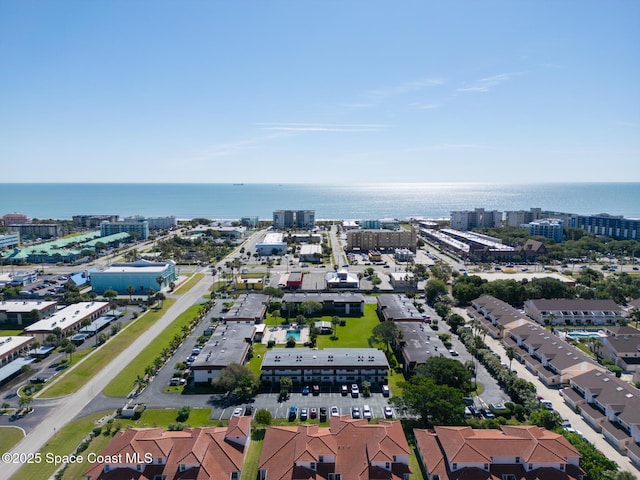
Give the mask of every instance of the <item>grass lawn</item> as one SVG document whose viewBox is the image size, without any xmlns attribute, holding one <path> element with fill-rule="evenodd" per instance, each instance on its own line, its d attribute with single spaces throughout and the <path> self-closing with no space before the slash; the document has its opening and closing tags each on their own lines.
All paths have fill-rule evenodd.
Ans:
<svg viewBox="0 0 640 480">
<path fill-rule="evenodd" d="M 18 336 L 22 334 L 24 330 L 8 329 L 0 329 L 0 335 L 3 336 Z"/>
<path fill-rule="evenodd" d="M 24 433 L 22 429 L 15 427 L 0 427 L 0 453 L 4 453 L 8 451 L 16 445 L 20 441 L 24 438 Z"/>
<path fill-rule="evenodd" d="M 105 415 L 105 411 L 71 422 L 55 434 L 49 441 L 40 451 L 42 455 L 43 461 L 38 463 L 27 464 L 17 472 L 14 478 L 19 479 L 42 479 L 49 478 L 60 466 L 50 462 L 44 461 L 48 453 L 55 455 L 67 455 L 72 454 L 80 443 L 91 431 L 95 426 L 96 421 Z"/>
<path fill-rule="evenodd" d="M 424 480 L 420 464 L 420 460 L 418 459 L 416 449 L 414 446 L 411 446 L 411 453 L 409 456 L 409 464 L 411 471 L 411 480 Z"/>
<path fill-rule="evenodd" d="M 173 338 L 176 334 L 180 334 L 183 327 L 188 325 L 194 317 L 197 317 L 200 310 L 200 305 L 193 305 L 179 315 L 176 319 L 130 362 L 129 366 L 121 371 L 106 387 L 104 390 L 105 395 L 115 397 L 123 397 L 130 393 L 134 386 L 134 381 L 138 375 L 143 376 L 145 367 L 153 364 L 154 359 L 160 355 L 163 349 L 168 348 Z"/>
<path fill-rule="evenodd" d="M 196 284 L 204 277 L 204 273 L 198 273 L 190 276 L 189 280 L 187 281 L 183 284 L 178 287 L 173 293 L 185 293 L 189 290 Z"/>
<path fill-rule="evenodd" d="M 266 345 L 261 343 L 257 343 L 253 345 L 253 357 L 247 365 L 248 367 L 256 376 L 258 378 L 260 377 L 261 369 L 260 371 L 262 361 L 267 350 Z"/>
<path fill-rule="evenodd" d="M 114 337 L 110 338 L 106 343 L 98 348 L 93 355 L 87 356 L 84 361 L 72 370 L 68 371 L 43 390 L 40 397 L 45 398 L 53 398 L 66 395 L 75 392 L 99 371 L 109 364 L 109 360 L 115 357 L 125 349 L 137 338 L 160 318 L 164 313 L 176 300 L 167 298 L 163 303 L 163 309 L 149 310 L 135 320 L 131 322 Z"/>
<path fill-rule="evenodd" d="M 318 348 L 369 348 L 368 339 L 371 337 L 373 328 L 380 323 L 376 311 L 376 304 L 364 304 L 365 314 L 361 317 L 340 317 L 346 321 L 346 326 L 342 327 L 338 326 L 336 334 L 339 340 L 331 340 L 329 335 L 322 335 L 318 336 L 317 343 Z M 317 319 L 320 321 L 326 321 L 331 322 L 331 316 L 324 316 Z"/>
<path fill-rule="evenodd" d="M 260 457 L 264 441 L 265 429 L 254 429 L 252 432 L 248 451 L 246 453 L 240 480 L 254 480 L 258 477 L 258 473 Z"/>
</svg>

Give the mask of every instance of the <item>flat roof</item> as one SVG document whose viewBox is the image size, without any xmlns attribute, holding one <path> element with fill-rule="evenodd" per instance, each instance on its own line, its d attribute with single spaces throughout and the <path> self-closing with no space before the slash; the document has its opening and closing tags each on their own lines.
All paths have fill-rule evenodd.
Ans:
<svg viewBox="0 0 640 480">
<path fill-rule="evenodd" d="M 13 301 L 4 301 L 0 302 L 0 311 L 12 312 L 19 313 L 28 313 L 35 309 L 39 310 L 43 310 L 57 305 L 57 301 L 44 301 L 40 300 L 36 301 L 20 300 Z"/>
<path fill-rule="evenodd" d="M 30 336 L 0 336 L 0 358 L 2 358 L 6 355 L 27 345 L 32 342 L 34 338 Z"/>
<path fill-rule="evenodd" d="M 256 319 L 261 320 L 266 311 L 266 304 L 270 298 L 268 295 L 256 294 L 243 294 L 238 297 L 231 308 L 221 316 L 222 319 L 231 321 L 235 320 L 252 319 Z"/>
<path fill-rule="evenodd" d="M 9 378 L 21 370 L 24 365 L 28 365 L 36 360 L 33 358 L 28 358 L 22 357 L 15 360 L 0 368 L 0 383 Z"/>
<path fill-rule="evenodd" d="M 254 325 L 239 323 L 232 323 L 225 325 L 219 325 L 191 366 L 191 369 L 205 370 L 212 367 L 217 368 L 223 368 L 227 366 L 231 363 L 238 363 L 242 364 L 248 350 L 249 346 L 247 339 L 252 339 L 255 334 L 256 329 Z"/>
<path fill-rule="evenodd" d="M 394 322 L 403 335 L 402 339 L 403 345 L 402 349 L 403 355 L 408 361 L 419 365 L 425 362 L 434 353 L 436 345 L 432 345 L 430 341 L 437 339 L 437 334 L 423 323 L 409 322 Z"/>
<path fill-rule="evenodd" d="M 301 303 L 308 300 L 317 301 L 321 303 L 327 302 L 340 303 L 364 303 L 364 295 L 357 293 L 318 293 L 311 292 L 307 293 L 285 293 L 282 299 L 283 303 Z"/>
<path fill-rule="evenodd" d="M 393 294 L 379 295 L 377 301 L 380 308 L 385 319 L 396 321 L 403 320 L 422 320 L 422 315 L 414 305 L 412 300 L 405 295 Z"/>
<path fill-rule="evenodd" d="M 389 365 L 385 354 L 380 350 L 372 348 L 331 348 L 322 350 L 302 349 L 278 349 L 268 350 L 263 358 L 262 369 L 269 368 L 273 369 L 278 368 L 352 368 L 356 367 L 371 368 L 383 368 L 388 369 Z"/>
<path fill-rule="evenodd" d="M 266 234 L 263 240 L 258 244 L 279 244 L 284 243 L 283 240 L 284 237 L 282 233 L 272 232 Z"/>
<path fill-rule="evenodd" d="M 60 310 L 50 317 L 39 321 L 25 328 L 26 332 L 49 332 L 58 326 L 64 330 L 73 326 L 84 319 L 93 315 L 103 309 L 109 306 L 109 302 L 82 302 L 70 305 Z"/>
</svg>

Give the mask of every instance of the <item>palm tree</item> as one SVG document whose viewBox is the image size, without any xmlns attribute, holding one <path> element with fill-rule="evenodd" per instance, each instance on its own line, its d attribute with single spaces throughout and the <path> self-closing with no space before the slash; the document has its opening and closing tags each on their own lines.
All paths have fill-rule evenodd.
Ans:
<svg viewBox="0 0 640 480">
<path fill-rule="evenodd" d="M 136 388 L 136 393 L 140 391 L 143 387 L 145 383 L 145 380 L 143 376 L 138 374 L 135 379 L 133 383 Z"/>
<path fill-rule="evenodd" d="M 164 283 L 164 277 L 160 276 L 156 277 L 156 282 L 159 286 L 159 291 L 163 289 L 162 288 Z"/>
<path fill-rule="evenodd" d="M 132 303 L 132 296 L 135 292 L 136 290 L 134 286 L 133 285 L 129 285 L 128 287 L 127 285 L 126 291 L 129 296 L 130 303 Z"/>
<path fill-rule="evenodd" d="M 602 342 L 599 338 L 595 337 L 591 337 L 589 341 L 590 346 L 592 351 L 595 355 L 598 362 L 600 361 L 600 355 L 599 357 L 600 349 L 602 346 Z"/>
<path fill-rule="evenodd" d="M 506 354 L 509 359 L 510 363 L 509 364 L 509 371 L 511 371 L 511 367 L 513 359 L 515 358 L 516 352 L 515 348 L 512 346 L 510 346 L 505 349 Z"/>
<path fill-rule="evenodd" d="M 638 324 L 640 321 L 640 309 L 638 308 L 633 308 L 630 315 L 634 320 L 636 324 L 636 329 L 638 329 Z"/>
</svg>

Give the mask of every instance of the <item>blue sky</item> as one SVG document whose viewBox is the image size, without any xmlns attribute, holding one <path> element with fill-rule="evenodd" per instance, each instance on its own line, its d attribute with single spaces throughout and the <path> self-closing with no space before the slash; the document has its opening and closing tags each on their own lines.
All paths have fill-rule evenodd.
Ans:
<svg viewBox="0 0 640 480">
<path fill-rule="evenodd" d="M 260 1 L 13 0 L 0 2 L 0 157 L 4 182 L 415 182 L 515 182 L 640 181 L 640 2 L 630 0 L 378 1 L 374 0 Z"/>
</svg>

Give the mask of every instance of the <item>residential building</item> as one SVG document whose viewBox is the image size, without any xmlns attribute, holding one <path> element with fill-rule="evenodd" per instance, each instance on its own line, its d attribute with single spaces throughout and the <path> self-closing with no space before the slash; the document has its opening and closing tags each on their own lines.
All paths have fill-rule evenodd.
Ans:
<svg viewBox="0 0 640 480">
<path fill-rule="evenodd" d="M 470 230 L 474 228 L 491 228 L 500 227 L 502 224 L 503 213 L 495 210 L 491 211 L 485 211 L 484 208 L 476 208 L 472 211 L 452 211 L 450 214 L 450 224 L 452 229 L 463 230 Z"/>
<path fill-rule="evenodd" d="M 180 431 L 166 431 L 161 428 L 130 428 L 117 432 L 102 453 L 95 457 L 101 460 L 93 464 L 84 474 L 86 480 L 129 480 L 133 478 L 141 480 L 178 479 L 239 480 L 241 473 L 246 448 L 249 442 L 251 417 L 235 416 L 230 419 L 228 427 L 187 427 Z"/>
<path fill-rule="evenodd" d="M 361 228 L 359 224 L 356 221 L 352 220 L 344 220 L 341 225 L 343 231 L 353 230 Z"/>
<path fill-rule="evenodd" d="M 531 318 L 542 325 L 614 325 L 626 318 L 624 310 L 612 300 L 600 299 L 535 299 L 524 302 L 524 311 Z"/>
<path fill-rule="evenodd" d="M 367 381 L 374 385 L 386 384 L 389 366 L 386 356 L 381 350 L 370 348 L 326 348 L 321 350 L 303 349 L 278 349 L 268 350 L 265 355 L 261 367 L 261 381 L 265 384 L 278 385 L 282 377 L 288 377 L 296 384 L 340 384 L 345 383 L 352 384 Z"/>
<path fill-rule="evenodd" d="M 241 322 L 253 324 L 261 323 L 264 319 L 267 311 L 267 307 L 270 297 L 266 295 L 254 293 L 242 294 L 238 296 L 234 303 L 220 318 L 221 321 L 228 322 Z"/>
<path fill-rule="evenodd" d="M 150 290 L 159 291 L 169 286 L 169 284 L 177 279 L 175 266 L 175 262 L 171 261 L 165 262 L 154 262 L 146 260 L 138 260 L 134 262 L 126 262 L 113 264 L 103 270 L 91 271 L 90 276 L 93 291 L 102 294 L 107 290 L 114 290 L 122 295 L 130 294 L 128 290 L 131 285 L 135 288 L 135 295 L 148 294 Z M 157 281 L 162 278 L 161 282 Z"/>
<path fill-rule="evenodd" d="M 410 375 L 417 367 L 424 364 L 432 355 L 441 355 L 446 349 L 433 330 L 426 323 L 417 323 L 414 321 L 395 321 L 394 323 L 402 334 L 394 343 L 393 347 L 401 361 L 403 369 L 406 375 Z"/>
<path fill-rule="evenodd" d="M 349 270 L 343 268 L 335 272 L 330 272 L 326 274 L 325 279 L 325 287 L 328 289 L 358 289 L 360 282 L 358 276 L 347 271 Z"/>
<path fill-rule="evenodd" d="M 244 216 L 246 217 L 241 217 L 240 222 L 243 227 L 254 229 L 258 227 L 259 223 L 259 217 L 255 216 Z"/>
<path fill-rule="evenodd" d="M 379 317 L 385 321 L 391 321 L 420 322 L 424 321 L 424 317 L 417 309 L 410 298 L 404 295 L 398 294 L 386 294 L 377 296 L 377 310 Z"/>
<path fill-rule="evenodd" d="M 31 223 L 27 223 L 23 224 L 11 224 L 7 225 L 8 234 L 19 234 L 20 238 L 22 242 L 29 240 L 59 238 L 63 233 L 63 226 L 59 224 Z"/>
<path fill-rule="evenodd" d="M 540 219 L 521 225 L 521 228 L 526 228 L 531 236 L 542 236 L 553 240 L 557 243 L 561 243 L 563 240 L 563 235 L 564 225 L 562 220 L 556 219 Z"/>
<path fill-rule="evenodd" d="M 20 237 L 18 233 L 14 234 L 10 234 L 0 235 L 0 249 L 10 248 L 18 246 L 20 243 Z"/>
<path fill-rule="evenodd" d="M 281 255 L 285 255 L 287 251 L 287 244 L 283 241 L 284 235 L 281 233 L 268 232 L 265 236 L 262 241 L 256 244 L 255 248 L 257 253 L 261 256 Z"/>
<path fill-rule="evenodd" d="M 577 223 L 576 227 L 587 231 L 596 235 L 601 235 L 618 239 L 625 239 L 640 240 L 640 219 L 626 219 L 621 216 L 614 216 L 606 214 L 591 216 L 577 216 Z"/>
<path fill-rule="evenodd" d="M 602 433 L 607 440 L 620 451 L 629 455 L 636 465 L 640 464 L 640 395 L 637 389 L 606 371 L 589 371 L 571 379 L 569 388 L 562 390 L 564 401 L 581 415 L 585 422 L 597 431 Z"/>
<path fill-rule="evenodd" d="M 619 327 L 610 327 L 610 329 L 604 329 L 607 335 L 599 339 L 602 345 L 598 353 L 604 358 L 612 360 L 614 364 L 622 368 L 625 373 L 632 373 L 640 370 L 640 331 L 630 326 L 623 326 Z"/>
<path fill-rule="evenodd" d="M 2 300 L 0 303 L 0 324 L 9 324 L 19 326 L 23 326 L 31 324 L 54 314 L 57 310 L 57 301 L 52 301 L 12 300 Z"/>
<path fill-rule="evenodd" d="M 108 302 L 78 302 L 80 303 L 70 305 L 58 311 L 49 317 L 34 323 L 26 327 L 25 331 L 28 335 L 32 335 L 41 344 L 45 342 L 46 337 L 54 332 L 56 328 L 60 328 L 64 336 L 68 336 L 70 333 L 77 332 L 81 327 L 84 320 L 93 321 L 108 311 L 110 307 Z"/>
<path fill-rule="evenodd" d="M 34 341 L 34 338 L 30 336 L 19 336 L 16 335 L 12 336 L 0 336 L 0 367 L 3 367 L 16 359 L 26 355 L 29 349 L 29 345 Z"/>
<path fill-rule="evenodd" d="M 273 212 L 273 227 L 275 230 L 279 230 L 295 228 L 302 229 L 311 229 L 315 228 L 315 210 L 277 210 Z"/>
<path fill-rule="evenodd" d="M 314 301 L 322 304 L 321 315 L 354 316 L 362 316 L 364 313 L 364 307 L 365 301 L 363 295 L 356 293 L 285 293 L 282 299 L 282 313 L 294 317 L 298 312 L 301 304 L 307 301 Z"/>
<path fill-rule="evenodd" d="M 401 248 L 403 249 L 395 249 L 394 256 L 396 261 L 401 262 L 411 262 L 415 260 L 415 256 L 416 256 L 415 252 L 405 248 Z"/>
<path fill-rule="evenodd" d="M 195 383 L 209 383 L 220 376 L 222 370 L 232 363 L 243 365 L 247 360 L 248 354 L 256 333 L 255 325 L 238 322 L 231 322 L 218 326 L 190 367 Z"/>
<path fill-rule="evenodd" d="M 149 230 L 169 230 L 174 229 L 177 225 L 177 220 L 175 216 L 156 217 L 132 216 L 130 217 L 125 217 L 124 220 L 125 223 L 140 223 L 145 221 L 148 222 L 148 226 Z"/>
<path fill-rule="evenodd" d="M 331 418 L 329 428 L 310 425 L 267 427 L 259 465 L 258 480 L 324 479 L 329 480 L 409 480 L 411 472 L 409 465 L 410 449 L 400 423 L 392 421 L 382 421 L 377 424 L 371 424 L 365 419 L 356 420 L 344 416 Z"/>
<path fill-rule="evenodd" d="M 135 236 L 140 240 L 146 240 L 149 235 L 149 222 L 145 220 L 141 221 L 121 221 L 115 222 L 105 221 L 101 222 L 100 227 L 101 235 L 103 237 L 123 232 L 129 233 L 130 235 Z"/>
<path fill-rule="evenodd" d="M 561 480 L 582 480 L 585 473 L 579 465 L 581 455 L 562 435 L 539 427 L 531 426 L 503 426 L 501 430 L 489 429 L 475 429 L 465 426 L 436 426 L 433 431 L 414 428 L 417 450 L 424 466 L 429 480 L 480 479 L 501 479 L 505 480 L 551 478 Z"/>
<path fill-rule="evenodd" d="M 521 225 L 530 223 L 541 218 L 541 208 L 532 208 L 528 211 L 523 210 L 515 211 L 506 211 L 504 225 L 510 227 L 521 227 Z"/>
<path fill-rule="evenodd" d="M 98 228 L 103 221 L 114 222 L 118 222 L 118 215 L 72 215 L 72 220 L 74 227 L 87 228 Z"/>
<path fill-rule="evenodd" d="M 9 213 L 2 216 L 2 225 L 6 227 L 9 225 L 16 225 L 27 224 L 31 221 L 26 215 L 18 213 Z"/>
<path fill-rule="evenodd" d="M 350 251 L 356 249 L 363 251 L 376 250 L 401 249 L 405 248 L 415 252 L 417 244 L 417 236 L 415 228 L 411 227 L 411 230 L 386 230 L 382 229 L 374 230 L 352 230 L 347 232 L 347 250 Z"/>
</svg>

